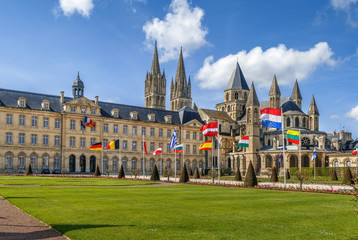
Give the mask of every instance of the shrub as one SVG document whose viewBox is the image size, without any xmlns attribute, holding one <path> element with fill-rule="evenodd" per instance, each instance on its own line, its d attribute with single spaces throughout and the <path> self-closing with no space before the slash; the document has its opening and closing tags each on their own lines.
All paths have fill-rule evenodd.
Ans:
<svg viewBox="0 0 358 240">
<path fill-rule="evenodd" d="M 235 176 L 235 180 L 238 181 L 242 181 L 242 178 L 239 167 L 237 167 L 237 170 Z"/>
<path fill-rule="evenodd" d="M 222 175 L 226 176 L 230 176 L 232 173 L 231 169 L 222 169 Z"/>
<path fill-rule="evenodd" d="M 193 174 L 192 169 L 189 167 L 187 171 L 188 171 L 188 175 L 192 176 Z"/>
<path fill-rule="evenodd" d="M 343 184 L 350 185 L 354 184 L 353 177 L 351 172 L 350 167 L 347 167 L 347 168 L 344 175 Z"/>
<path fill-rule="evenodd" d="M 139 177 L 140 173 L 140 169 L 133 169 L 131 172 L 131 174 L 135 176 L 136 179 L 138 175 Z"/>
<path fill-rule="evenodd" d="M 189 178 L 188 173 L 186 167 L 186 166 L 184 163 L 183 170 L 182 169 L 180 177 L 179 181 L 180 183 L 184 183 L 189 181 Z"/>
<path fill-rule="evenodd" d="M 270 181 L 273 182 L 278 182 L 278 178 L 277 173 L 275 165 L 272 169 L 272 171 Z"/>
<path fill-rule="evenodd" d="M 193 178 L 196 179 L 200 179 L 199 170 L 200 169 L 196 168 Z"/>
<path fill-rule="evenodd" d="M 118 179 L 120 179 L 125 178 L 125 174 L 124 171 L 123 166 L 122 164 L 118 174 Z"/>
<path fill-rule="evenodd" d="M 334 181 L 338 181 L 338 179 L 337 174 L 335 169 L 333 169 L 331 173 L 331 180 Z"/>
<path fill-rule="evenodd" d="M 296 176 L 300 183 L 300 189 L 302 189 L 302 185 L 303 181 L 308 180 L 310 175 L 309 172 L 310 171 L 306 169 L 302 169 L 301 172 L 299 169 L 295 171 L 294 175 Z"/>
<path fill-rule="evenodd" d="M 33 174 L 31 165 L 30 163 L 26 173 L 26 176 L 32 175 Z"/>
<path fill-rule="evenodd" d="M 160 179 L 158 170 L 156 164 L 154 166 L 150 180 L 153 181 L 159 181 Z"/>
<path fill-rule="evenodd" d="M 286 179 L 290 179 L 290 172 L 287 168 L 286 173 Z"/>
<path fill-rule="evenodd" d="M 253 165 L 251 161 L 250 162 L 246 175 L 244 183 L 245 188 L 246 187 L 253 187 L 257 185 L 257 179 L 253 166 Z"/>
<path fill-rule="evenodd" d="M 174 175 L 173 174 L 173 171 L 170 169 L 166 167 L 165 168 L 163 174 L 164 177 L 167 177 L 167 181 L 169 181 L 170 176 Z"/>
<path fill-rule="evenodd" d="M 97 164 L 94 174 L 94 176 L 98 177 L 101 176 L 100 170 L 98 164 Z"/>
</svg>

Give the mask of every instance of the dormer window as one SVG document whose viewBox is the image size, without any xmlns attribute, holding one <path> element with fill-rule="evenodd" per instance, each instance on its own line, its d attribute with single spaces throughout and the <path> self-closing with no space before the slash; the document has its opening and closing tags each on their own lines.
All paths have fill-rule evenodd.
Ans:
<svg viewBox="0 0 358 240">
<path fill-rule="evenodd" d="M 71 106 L 73 107 L 71 107 L 71 112 L 76 112 L 76 107 Z"/>
<path fill-rule="evenodd" d="M 111 112 L 112 116 L 112 117 L 117 118 L 119 117 L 119 109 L 115 108 L 114 109 L 113 108 Z"/>
<path fill-rule="evenodd" d="M 91 109 L 91 114 L 94 114 L 92 115 L 96 114 L 96 109 Z"/>
<path fill-rule="evenodd" d="M 137 114 L 139 113 L 135 111 L 131 112 L 130 115 L 132 120 L 137 120 L 138 118 Z"/>
<path fill-rule="evenodd" d="M 43 100 L 42 105 L 41 103 L 41 108 L 44 110 L 49 110 L 50 108 L 50 101 L 46 100 Z"/>
<path fill-rule="evenodd" d="M 25 106 L 26 108 L 26 98 L 22 97 L 21 96 L 18 100 L 18 107 L 24 108 Z"/>
<path fill-rule="evenodd" d="M 164 118 L 166 123 L 167 123 L 171 124 L 172 122 L 172 116 L 170 115 L 166 115 Z"/>
<path fill-rule="evenodd" d="M 148 116 L 147 116 L 149 121 L 154 122 L 155 122 L 155 115 L 153 112 L 152 114 L 148 114 Z"/>
</svg>

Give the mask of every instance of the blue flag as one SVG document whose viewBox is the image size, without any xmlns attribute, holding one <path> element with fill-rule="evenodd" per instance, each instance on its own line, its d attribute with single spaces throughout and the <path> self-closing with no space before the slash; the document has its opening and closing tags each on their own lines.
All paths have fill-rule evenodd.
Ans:
<svg viewBox="0 0 358 240">
<path fill-rule="evenodd" d="M 81 131 L 84 131 L 86 127 L 86 126 L 85 122 L 81 121 Z"/>
<path fill-rule="evenodd" d="M 281 161 L 281 157 L 282 159 L 281 151 L 278 158 L 278 163 L 282 162 Z"/>
<path fill-rule="evenodd" d="M 317 154 L 315 149 L 314 147 L 314 151 L 312 156 L 311 161 L 314 161 L 315 158 L 317 158 Z"/>
<path fill-rule="evenodd" d="M 177 143 L 177 141 L 176 130 L 174 130 L 170 143 L 169 148 L 173 149 L 174 147 Z"/>
</svg>

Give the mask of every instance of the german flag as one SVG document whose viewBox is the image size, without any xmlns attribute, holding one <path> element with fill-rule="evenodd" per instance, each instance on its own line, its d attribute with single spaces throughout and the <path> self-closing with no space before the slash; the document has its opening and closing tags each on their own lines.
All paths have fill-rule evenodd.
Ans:
<svg viewBox="0 0 358 240">
<path fill-rule="evenodd" d="M 102 149 L 102 142 L 97 142 L 99 143 L 96 143 L 90 146 L 90 150 L 99 151 L 103 150 Z"/>
<path fill-rule="evenodd" d="M 203 151 L 204 150 L 212 150 L 212 140 L 209 140 L 200 145 L 199 150 Z"/>
<path fill-rule="evenodd" d="M 119 139 L 117 140 L 108 142 L 106 149 L 119 149 Z"/>
</svg>

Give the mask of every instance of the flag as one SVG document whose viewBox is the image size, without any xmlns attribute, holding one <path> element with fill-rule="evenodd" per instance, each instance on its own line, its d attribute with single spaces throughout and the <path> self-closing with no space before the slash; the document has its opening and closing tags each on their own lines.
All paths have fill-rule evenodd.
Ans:
<svg viewBox="0 0 358 240">
<path fill-rule="evenodd" d="M 172 152 L 181 153 L 183 153 L 183 144 L 179 144 L 181 145 L 175 145 Z"/>
<path fill-rule="evenodd" d="M 177 143 L 176 130 L 174 130 L 170 143 L 169 148 L 173 149 Z"/>
<path fill-rule="evenodd" d="M 317 154 L 315 149 L 314 147 L 314 151 L 312 156 L 311 161 L 314 161 L 315 158 L 317 158 Z"/>
<path fill-rule="evenodd" d="M 278 159 L 278 163 L 282 162 L 281 161 L 282 155 L 280 151 Z"/>
<path fill-rule="evenodd" d="M 155 151 L 151 154 L 155 156 L 159 153 L 162 153 L 162 147 L 159 147 L 159 148 L 155 150 Z"/>
<path fill-rule="evenodd" d="M 265 108 L 260 110 L 261 117 L 259 118 L 262 120 L 261 123 L 263 126 L 273 128 L 280 129 L 282 128 L 281 119 L 281 110 L 279 109 L 269 108 Z"/>
<path fill-rule="evenodd" d="M 106 149 L 119 149 L 119 139 L 117 140 L 108 142 Z"/>
<path fill-rule="evenodd" d="M 206 124 L 202 126 L 200 130 L 203 134 L 205 136 L 217 136 L 218 134 L 218 122 L 212 122 L 207 124 Z"/>
<path fill-rule="evenodd" d="M 354 151 L 353 150 L 352 155 L 357 155 L 358 151 L 358 147 L 356 147 Z"/>
<path fill-rule="evenodd" d="M 90 150 L 99 151 L 103 150 L 102 149 L 102 142 L 97 142 L 99 143 L 94 143 L 94 144 L 90 146 Z"/>
<path fill-rule="evenodd" d="M 238 147 L 249 147 L 249 136 L 244 136 L 239 140 Z"/>
<path fill-rule="evenodd" d="M 145 153 L 147 156 L 147 150 L 145 140 L 143 140 L 143 144 Z"/>
<path fill-rule="evenodd" d="M 212 140 L 209 140 L 200 145 L 199 150 L 203 151 L 204 150 L 212 150 Z"/>
<path fill-rule="evenodd" d="M 86 125 L 84 121 L 81 121 L 81 131 L 84 131 L 86 127 Z"/>
<path fill-rule="evenodd" d="M 287 133 L 287 141 L 295 144 L 299 144 L 299 131 L 288 130 Z"/>
<path fill-rule="evenodd" d="M 84 116 L 84 123 L 86 123 L 86 126 L 91 127 L 95 127 L 95 123 L 89 118 L 86 116 Z"/>
</svg>

